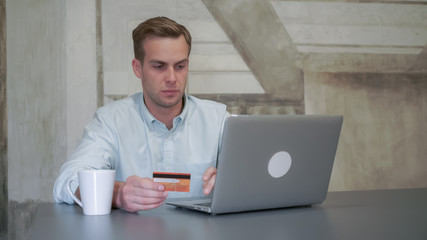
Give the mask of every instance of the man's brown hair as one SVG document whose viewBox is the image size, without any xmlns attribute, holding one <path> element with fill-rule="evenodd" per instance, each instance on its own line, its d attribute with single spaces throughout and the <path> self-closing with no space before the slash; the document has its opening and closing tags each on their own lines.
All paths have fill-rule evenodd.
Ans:
<svg viewBox="0 0 427 240">
<path fill-rule="evenodd" d="M 189 56 L 191 49 L 191 42 L 192 38 L 190 33 L 185 27 L 166 17 L 154 17 L 156 18 L 151 18 L 145 21 L 140 24 L 133 30 L 132 35 L 134 47 L 134 52 L 135 58 L 142 62 L 145 56 L 145 51 L 143 47 L 143 43 L 147 38 L 152 36 L 177 38 L 183 35 L 185 39 L 189 49 L 188 54 Z"/>
</svg>

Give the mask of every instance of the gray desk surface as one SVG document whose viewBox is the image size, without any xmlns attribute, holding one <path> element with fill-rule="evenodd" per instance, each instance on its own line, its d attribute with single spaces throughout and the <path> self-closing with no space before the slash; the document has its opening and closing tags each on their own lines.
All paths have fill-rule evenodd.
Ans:
<svg viewBox="0 0 427 240">
<path fill-rule="evenodd" d="M 35 217 L 31 231 L 32 239 L 162 239 L 255 239 L 259 240 L 274 239 L 397 239 L 427 239 L 427 189 L 406 189 L 398 190 L 360 191 L 348 192 L 331 192 L 324 203 L 310 207 L 292 208 L 212 216 L 202 213 L 165 206 L 150 211 L 135 213 L 129 213 L 115 208 L 110 215 L 100 216 L 84 216 L 80 207 L 73 205 L 46 203 L 41 205 Z"/>
</svg>

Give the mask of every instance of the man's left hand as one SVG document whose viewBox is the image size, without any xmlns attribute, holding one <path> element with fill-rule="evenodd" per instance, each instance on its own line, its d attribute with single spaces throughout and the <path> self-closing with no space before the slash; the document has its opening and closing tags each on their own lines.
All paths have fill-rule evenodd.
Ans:
<svg viewBox="0 0 427 240">
<path fill-rule="evenodd" d="M 205 172 L 202 178 L 204 182 L 203 185 L 203 191 L 204 195 L 209 195 L 213 189 L 215 184 L 217 169 L 213 167 L 209 167 Z"/>
</svg>

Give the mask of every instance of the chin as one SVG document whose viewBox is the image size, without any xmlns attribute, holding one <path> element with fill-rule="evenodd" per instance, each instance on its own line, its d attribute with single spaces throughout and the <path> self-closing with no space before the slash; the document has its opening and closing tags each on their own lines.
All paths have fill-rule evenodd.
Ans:
<svg viewBox="0 0 427 240">
<path fill-rule="evenodd" d="M 163 106 L 167 108 L 171 108 L 176 106 L 181 102 L 181 98 L 178 99 L 174 101 L 163 101 Z"/>
</svg>

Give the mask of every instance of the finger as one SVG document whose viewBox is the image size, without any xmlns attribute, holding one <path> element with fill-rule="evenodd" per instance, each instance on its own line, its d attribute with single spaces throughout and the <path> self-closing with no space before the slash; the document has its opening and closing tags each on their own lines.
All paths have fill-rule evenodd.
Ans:
<svg viewBox="0 0 427 240">
<path fill-rule="evenodd" d="M 160 207 L 163 203 L 156 203 L 158 204 L 143 205 L 140 206 L 140 210 L 148 210 Z"/>
<path fill-rule="evenodd" d="M 148 178 L 141 178 L 139 182 L 139 186 L 145 189 L 148 189 L 158 191 L 164 191 L 165 189 L 164 185 L 153 181 L 152 179 Z"/>
<path fill-rule="evenodd" d="M 213 176 L 208 180 L 210 181 L 205 182 L 204 185 L 204 195 L 209 195 L 213 189 L 214 187 L 216 177 L 216 173 L 215 175 L 211 175 Z"/>
<path fill-rule="evenodd" d="M 134 175 L 134 176 L 129 177 L 126 181 L 126 184 L 130 184 L 129 185 L 137 188 L 146 189 L 150 190 L 159 191 L 163 192 L 165 189 L 164 185 L 159 183 L 154 182 L 152 179 L 148 178 L 142 178 Z"/>
<path fill-rule="evenodd" d="M 137 196 L 151 198 L 163 198 L 166 193 L 167 195 L 167 192 L 163 190 L 164 191 L 150 189 L 140 188 L 136 188 L 134 191 L 134 195 Z"/>
<path fill-rule="evenodd" d="M 160 198 L 164 197 L 165 192 L 164 190 L 164 186 L 161 187 L 163 187 L 163 191 L 161 191 L 155 188 L 150 188 L 150 186 L 142 183 L 138 184 L 134 184 L 130 183 L 131 184 L 126 183 L 121 189 L 123 197 L 124 196 L 128 196 L 126 197 L 131 198 L 134 196 L 143 197 L 147 197 Z"/>
<path fill-rule="evenodd" d="M 217 170 L 217 169 L 213 167 L 209 167 L 205 172 L 202 178 L 203 180 L 203 181 L 207 182 L 205 181 L 209 181 L 209 180 L 212 176 L 216 174 Z"/>
<path fill-rule="evenodd" d="M 127 179 L 125 184 L 120 189 L 121 193 L 120 196 L 121 200 L 121 204 L 125 209 L 129 209 L 130 205 L 135 204 L 151 204 L 160 202 L 168 196 L 168 193 L 164 191 L 164 186 L 159 186 L 159 184 L 153 184 L 152 180 L 147 178 L 146 179 L 136 176 L 132 176 Z M 152 198 L 157 199 L 153 201 L 153 199 L 145 201 L 144 198 Z M 136 207 L 131 207 L 130 209 L 134 209 Z M 163 188 L 163 191 L 158 190 Z"/>
<path fill-rule="evenodd" d="M 163 201 L 155 203 L 147 204 L 142 204 L 138 202 L 132 202 L 127 204 L 124 209 L 127 211 L 132 212 L 134 212 L 142 210 L 148 210 L 156 208 L 161 206 L 164 203 L 164 199 Z"/>
<path fill-rule="evenodd" d="M 159 197 L 161 198 L 153 197 L 144 197 L 136 196 L 130 201 L 133 203 L 143 205 L 148 205 L 162 203 L 166 200 L 166 197 Z"/>
<path fill-rule="evenodd" d="M 152 196 L 143 195 L 138 193 L 132 192 L 128 192 L 124 191 L 122 196 L 123 201 L 121 202 L 125 205 L 136 204 L 151 204 L 160 203 L 166 199 L 167 195 L 167 193 L 166 192 L 164 197 L 164 195 L 156 196 L 152 197 Z"/>
<path fill-rule="evenodd" d="M 127 211 L 133 212 L 141 210 L 145 210 L 155 208 L 161 206 L 167 198 L 168 194 L 168 192 L 164 192 L 164 193 L 163 197 L 157 198 L 145 197 L 132 195 L 128 195 L 124 196 L 123 203 L 123 208 Z"/>
</svg>

